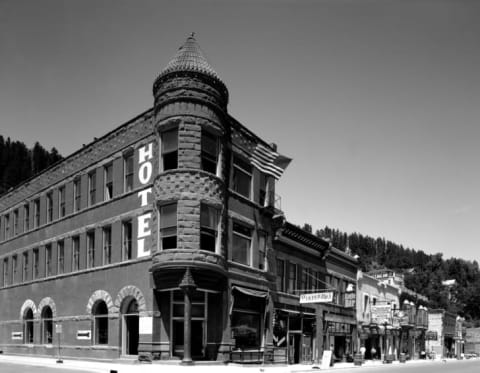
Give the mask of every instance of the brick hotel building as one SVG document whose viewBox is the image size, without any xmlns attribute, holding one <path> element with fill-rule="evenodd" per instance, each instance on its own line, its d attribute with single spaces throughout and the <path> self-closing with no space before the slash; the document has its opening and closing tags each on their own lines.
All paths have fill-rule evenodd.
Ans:
<svg viewBox="0 0 480 373">
<path fill-rule="evenodd" d="M 287 222 L 276 202 L 275 183 L 290 160 L 276 153 L 276 149 L 250 131 L 227 113 L 228 93 L 226 86 L 208 63 L 194 38 L 190 36 L 153 83 L 154 107 L 139 115 L 0 197 L 0 348 L 4 353 L 55 356 L 60 341 L 62 355 L 71 357 L 112 358 L 143 355 L 156 360 L 182 360 L 186 365 L 195 360 L 288 362 L 295 363 L 320 358 L 323 347 L 333 345 L 336 353 L 351 353 L 355 348 L 355 300 L 352 296 L 358 264 L 354 258 L 331 247 L 327 241 L 314 236 Z M 326 288 L 338 290 L 333 304 L 317 307 L 299 304 L 299 293 Z"/>
</svg>

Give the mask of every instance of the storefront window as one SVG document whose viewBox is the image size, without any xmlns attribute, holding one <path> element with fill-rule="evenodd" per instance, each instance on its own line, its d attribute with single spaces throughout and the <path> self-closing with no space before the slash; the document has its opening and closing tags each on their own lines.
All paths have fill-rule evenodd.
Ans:
<svg viewBox="0 0 480 373">
<path fill-rule="evenodd" d="M 250 296 L 239 292 L 235 292 L 234 297 L 234 306 L 232 314 L 231 331 L 232 329 L 232 338 L 235 339 L 235 348 L 240 349 L 257 349 L 261 347 L 261 321 L 263 316 L 264 304 L 264 298 Z"/>
</svg>

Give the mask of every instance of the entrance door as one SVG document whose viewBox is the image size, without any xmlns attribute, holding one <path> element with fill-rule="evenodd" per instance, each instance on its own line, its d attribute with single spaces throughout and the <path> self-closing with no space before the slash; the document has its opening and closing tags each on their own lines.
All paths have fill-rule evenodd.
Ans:
<svg viewBox="0 0 480 373">
<path fill-rule="evenodd" d="M 127 355 L 138 355 L 139 331 L 139 326 L 138 305 L 136 300 L 131 300 L 126 310 L 125 314 L 123 314 L 122 331 L 122 352 Z"/>
<path fill-rule="evenodd" d="M 288 354 L 288 358 L 289 364 L 296 364 L 300 363 L 300 340 L 301 334 L 299 333 L 290 333 L 289 335 Z"/>
</svg>

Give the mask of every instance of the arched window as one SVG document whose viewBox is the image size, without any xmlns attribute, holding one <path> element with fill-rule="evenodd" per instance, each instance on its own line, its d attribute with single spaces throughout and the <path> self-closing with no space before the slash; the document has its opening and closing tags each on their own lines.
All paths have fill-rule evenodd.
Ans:
<svg viewBox="0 0 480 373">
<path fill-rule="evenodd" d="M 108 311 L 107 304 L 102 300 L 98 300 L 94 305 L 92 309 L 93 321 L 93 328 L 94 340 L 93 338 L 95 344 L 108 344 Z"/>
<path fill-rule="evenodd" d="M 33 344 L 34 340 L 34 319 L 33 312 L 31 308 L 28 308 L 25 313 L 24 316 L 24 343 L 29 344 Z"/>
<path fill-rule="evenodd" d="M 41 316 L 42 339 L 42 343 L 45 344 L 52 344 L 53 338 L 53 315 L 52 310 L 49 306 L 45 306 L 42 311 Z"/>
</svg>

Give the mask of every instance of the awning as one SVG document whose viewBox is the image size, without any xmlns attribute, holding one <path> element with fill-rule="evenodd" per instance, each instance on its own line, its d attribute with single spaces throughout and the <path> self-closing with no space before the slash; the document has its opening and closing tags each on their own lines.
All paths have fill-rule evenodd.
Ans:
<svg viewBox="0 0 480 373">
<path fill-rule="evenodd" d="M 259 298 L 266 299 L 268 298 L 268 292 L 259 290 L 255 290 L 239 286 L 232 286 L 232 291 L 235 290 L 236 290 L 246 295 Z"/>
</svg>

